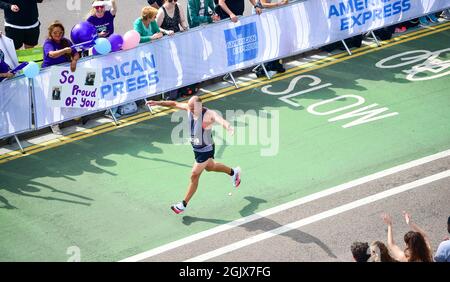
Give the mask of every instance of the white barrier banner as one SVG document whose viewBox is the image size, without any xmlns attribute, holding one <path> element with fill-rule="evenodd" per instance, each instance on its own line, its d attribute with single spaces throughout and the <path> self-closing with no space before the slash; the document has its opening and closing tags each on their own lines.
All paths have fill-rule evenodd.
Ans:
<svg viewBox="0 0 450 282">
<path fill-rule="evenodd" d="M 240 18 L 238 23 L 226 21 L 204 26 L 142 45 L 134 49 L 96 57 L 78 63 L 77 69 L 96 69 L 100 73 L 101 85 L 99 89 L 98 109 L 103 109 L 152 96 L 162 92 L 178 88 L 212 78 L 266 61 L 299 53 L 369 31 L 441 10 L 450 6 L 450 1 L 446 0 L 313 0 L 297 3 L 278 9 L 265 9 L 262 14 Z M 37 126 L 41 127 L 85 114 L 87 110 L 77 109 L 63 110 L 49 107 L 49 95 L 53 92 L 49 88 L 50 72 L 44 70 L 36 80 L 38 81 L 36 89 Z"/>
<path fill-rule="evenodd" d="M 78 68 L 75 72 L 71 72 L 68 67 L 51 67 L 51 73 L 49 90 L 52 92 L 46 96 L 50 98 L 49 102 L 51 106 L 56 107 L 92 109 L 96 109 L 98 106 L 98 90 L 100 87 L 100 76 L 95 69 L 83 68 Z"/>
<path fill-rule="evenodd" d="M 22 78 L 20 79 L 6 80 L 0 83 L 0 138 L 17 133 L 31 130 L 31 105 L 29 93 L 28 78 Z"/>
</svg>

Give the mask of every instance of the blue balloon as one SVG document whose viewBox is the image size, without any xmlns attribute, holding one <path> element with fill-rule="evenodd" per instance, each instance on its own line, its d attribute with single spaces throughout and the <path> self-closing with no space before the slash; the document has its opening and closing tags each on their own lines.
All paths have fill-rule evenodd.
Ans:
<svg viewBox="0 0 450 282">
<path fill-rule="evenodd" d="M 104 38 L 99 38 L 95 41 L 95 44 L 94 48 L 98 53 L 103 55 L 108 53 L 111 52 L 112 47 L 111 44 L 108 39 Z"/>
<path fill-rule="evenodd" d="M 29 78 L 33 78 L 37 76 L 39 73 L 40 69 L 38 64 L 32 61 L 28 63 L 28 64 L 23 70 L 24 75 Z"/>
</svg>

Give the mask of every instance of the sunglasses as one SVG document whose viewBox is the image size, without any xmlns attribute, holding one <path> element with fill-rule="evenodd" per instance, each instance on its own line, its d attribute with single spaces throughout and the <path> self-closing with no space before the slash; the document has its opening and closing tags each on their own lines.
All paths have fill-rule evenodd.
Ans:
<svg viewBox="0 0 450 282">
<path fill-rule="evenodd" d="M 96 10 L 100 10 L 104 9 L 104 6 L 96 6 L 95 8 Z"/>
</svg>

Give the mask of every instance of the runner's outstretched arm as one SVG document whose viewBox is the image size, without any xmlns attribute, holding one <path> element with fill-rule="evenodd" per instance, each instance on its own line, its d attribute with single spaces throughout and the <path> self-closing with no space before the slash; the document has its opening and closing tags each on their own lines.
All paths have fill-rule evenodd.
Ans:
<svg viewBox="0 0 450 282">
<path fill-rule="evenodd" d="M 151 106 L 155 106 L 157 105 L 167 107 L 175 108 L 183 110 L 188 110 L 188 106 L 187 103 L 181 103 L 174 101 L 155 101 L 151 100 L 146 103 L 146 104 Z"/>
<path fill-rule="evenodd" d="M 213 111 L 211 111 L 212 115 L 213 121 L 216 122 L 222 126 L 232 135 L 234 134 L 234 129 L 229 122 L 222 118 L 220 115 Z"/>
</svg>

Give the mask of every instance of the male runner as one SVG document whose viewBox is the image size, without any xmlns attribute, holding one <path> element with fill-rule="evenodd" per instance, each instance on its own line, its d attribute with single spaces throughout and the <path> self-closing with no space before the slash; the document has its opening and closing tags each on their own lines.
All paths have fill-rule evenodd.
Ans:
<svg viewBox="0 0 450 282">
<path fill-rule="evenodd" d="M 188 203 L 191 199 L 197 189 L 201 173 L 205 170 L 225 173 L 231 176 L 233 186 L 237 188 L 240 184 L 240 168 L 237 167 L 233 169 L 222 164 L 214 161 L 214 157 L 215 147 L 212 138 L 212 125 L 216 122 L 223 126 L 232 136 L 234 133 L 234 128 L 225 120 L 215 112 L 203 107 L 201 100 L 198 96 L 192 96 L 187 103 L 183 103 L 172 101 L 148 101 L 147 104 L 151 106 L 157 105 L 185 110 L 188 112 L 188 118 L 190 125 L 190 137 L 195 157 L 195 162 L 192 169 L 190 183 L 184 200 L 170 207 L 177 214 L 182 213 L 186 208 Z"/>
</svg>

